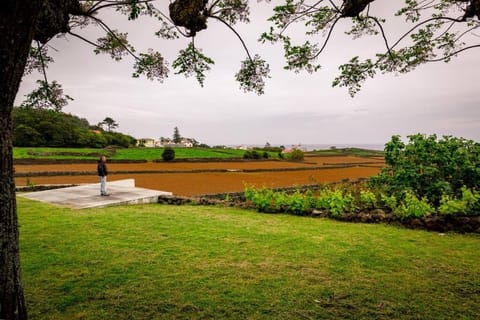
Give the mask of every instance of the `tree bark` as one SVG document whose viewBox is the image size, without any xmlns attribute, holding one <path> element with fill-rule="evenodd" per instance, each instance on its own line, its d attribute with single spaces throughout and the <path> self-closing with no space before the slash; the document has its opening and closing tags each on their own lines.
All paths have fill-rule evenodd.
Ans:
<svg viewBox="0 0 480 320">
<path fill-rule="evenodd" d="M 3 0 L 0 10 L 0 120 L 0 319 L 13 320 L 20 320 L 27 319 L 27 313 L 22 284 L 20 263 L 18 222 L 16 210 L 15 187 L 13 173 L 12 132 L 13 134 L 12 111 L 14 102 L 24 70 L 29 50 L 35 30 L 37 16 L 40 11 L 43 0 Z"/>
</svg>

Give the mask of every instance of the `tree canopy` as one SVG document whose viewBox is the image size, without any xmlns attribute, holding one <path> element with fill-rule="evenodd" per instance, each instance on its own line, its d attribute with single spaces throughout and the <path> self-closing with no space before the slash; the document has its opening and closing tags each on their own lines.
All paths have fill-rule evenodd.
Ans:
<svg viewBox="0 0 480 320">
<path fill-rule="evenodd" d="M 420 65 L 433 62 L 448 62 L 462 52 L 475 48 L 480 47 L 475 31 L 480 27 L 480 0 L 419 0 L 389 1 L 389 9 L 394 16 L 388 19 L 403 19 L 402 29 L 395 32 L 388 32 L 389 21 L 376 11 L 378 0 L 306 1 L 288 0 L 274 8 L 274 15 L 269 19 L 272 23 L 270 30 L 262 34 L 261 40 L 265 42 L 282 43 L 286 60 L 285 69 L 297 72 L 301 70 L 312 72 L 319 70 L 321 66 L 318 61 L 324 51 L 328 50 L 328 44 L 335 36 L 341 22 L 348 20 L 345 33 L 355 39 L 367 36 L 377 36 L 384 45 L 384 50 L 369 58 L 362 58 L 353 52 L 353 57 L 347 62 L 339 66 L 340 74 L 333 80 L 333 86 L 346 87 L 352 97 L 358 92 L 365 81 L 380 73 L 406 73 L 414 70 Z M 294 43 L 300 31 L 308 38 L 303 44 Z M 299 29 L 300 24 L 304 29 Z"/>
<path fill-rule="evenodd" d="M 42 109 L 34 108 L 19 107 L 14 109 L 13 114 L 14 129 L 13 136 L 13 142 L 14 146 L 27 147 L 40 147 L 44 146 L 53 147 L 81 147 L 102 148 L 108 146 L 117 146 L 127 148 L 136 144 L 136 140 L 131 136 L 109 130 L 106 132 L 102 130 L 91 130 L 93 128 L 86 119 L 82 119 L 74 115 Z M 106 119 L 114 120 L 108 117 Z"/>
<path fill-rule="evenodd" d="M 341 33 L 345 33 L 355 39 L 368 36 L 377 36 L 385 49 L 371 57 L 361 57 L 352 51 L 353 58 L 339 66 L 340 73 L 333 81 L 333 86 L 346 87 L 352 97 L 358 92 L 365 81 L 380 73 L 404 73 L 412 71 L 420 65 L 432 62 L 449 61 L 460 53 L 480 46 L 475 32 L 479 26 L 480 2 L 476 0 L 418 0 L 392 1 L 388 3 L 389 16 L 384 18 L 385 12 L 378 10 L 379 0 L 287 0 L 270 4 L 273 10 L 270 18 L 271 28 L 258 35 L 261 42 L 280 43 L 283 47 L 286 69 L 296 72 L 303 71 L 311 73 L 320 70 L 322 53 L 328 51 L 328 43 Z M 101 18 L 100 12 L 109 8 L 127 16 L 129 20 L 147 17 L 157 20 L 159 28 L 153 31 L 160 39 L 174 40 L 180 37 L 190 38 L 191 42 L 178 55 L 171 65 L 175 73 L 195 77 L 202 87 L 207 73 L 214 64 L 214 60 L 203 54 L 198 44 L 194 41 L 197 34 L 208 29 L 208 21 L 217 21 L 230 29 L 243 45 L 246 57 L 235 77 L 243 90 L 263 94 L 270 69 L 270 65 L 257 54 L 251 54 L 245 42 L 235 28 L 239 22 L 250 23 L 250 6 L 247 0 L 188 1 L 178 0 L 171 2 L 167 9 L 163 1 L 145 0 L 85 1 L 46 1 L 48 10 L 40 18 L 40 28 L 34 38 L 37 42 L 32 47 L 26 72 L 38 69 L 44 73 L 46 66 L 53 60 L 48 54 L 48 41 L 57 34 L 64 34 L 82 39 L 92 46 L 96 54 L 106 54 L 118 62 L 130 55 L 134 61 L 132 76 L 137 77 L 144 76 L 151 80 L 164 81 L 170 71 L 168 62 L 161 52 L 153 49 L 138 53 L 129 42 L 126 32 L 110 28 Z M 66 102 L 69 96 L 62 97 L 62 91 L 54 81 L 49 85 L 46 78 L 39 81 L 40 88 L 35 96 L 47 97 L 55 105 Z M 89 25 L 96 25 L 106 34 L 98 39 L 86 39 L 80 30 Z M 400 20 L 404 21 L 400 30 L 389 30 L 391 20 Z"/>
</svg>

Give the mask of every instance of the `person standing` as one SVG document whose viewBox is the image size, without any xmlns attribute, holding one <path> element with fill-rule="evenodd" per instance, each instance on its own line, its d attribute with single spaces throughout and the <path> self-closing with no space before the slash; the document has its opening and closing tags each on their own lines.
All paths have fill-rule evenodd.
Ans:
<svg viewBox="0 0 480 320">
<path fill-rule="evenodd" d="M 97 169 L 98 175 L 100 179 L 100 195 L 103 196 L 109 196 L 109 195 L 106 190 L 106 179 L 108 174 L 108 170 L 106 164 L 106 158 L 105 156 L 101 156 L 98 162 Z"/>
</svg>

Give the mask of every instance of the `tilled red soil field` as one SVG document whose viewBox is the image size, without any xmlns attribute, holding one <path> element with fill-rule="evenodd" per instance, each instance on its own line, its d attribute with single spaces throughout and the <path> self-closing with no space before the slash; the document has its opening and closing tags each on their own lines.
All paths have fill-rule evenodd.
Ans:
<svg viewBox="0 0 480 320">
<path fill-rule="evenodd" d="M 282 168 L 290 168 L 309 167 L 324 166 L 344 164 L 362 164 L 383 165 L 383 160 L 376 158 L 367 158 L 347 156 L 343 157 L 306 157 L 304 162 L 272 161 L 237 161 L 215 162 L 160 162 L 156 163 L 152 162 L 142 163 L 109 163 L 108 167 L 110 171 L 146 171 L 150 170 L 167 171 L 208 170 L 222 169 L 231 170 L 271 169 Z M 15 165 L 15 171 L 19 173 L 32 172 L 67 172 L 90 171 L 96 171 L 96 163 L 74 163 L 72 164 L 41 164 Z"/>
<path fill-rule="evenodd" d="M 361 178 L 367 178 L 378 173 L 384 162 L 380 159 L 345 156 L 346 157 L 307 157 L 303 163 L 279 161 L 198 162 L 152 163 L 122 164 L 108 164 L 110 172 L 109 180 L 135 179 L 137 186 L 146 188 L 173 192 L 176 195 L 192 196 L 206 194 L 243 191 L 246 184 L 261 187 L 282 187 L 339 181 L 345 179 L 355 180 Z M 96 164 L 57 164 L 53 165 L 18 165 L 14 167 L 17 173 L 38 172 L 91 172 L 96 170 Z M 39 184 L 67 184 L 94 183 L 98 181 L 98 176 L 88 175 L 38 176 L 28 178 L 30 183 Z M 26 177 L 16 177 L 16 186 L 24 186 L 28 182 Z M 330 165 L 357 164 L 357 166 L 342 168 L 329 168 Z M 135 171 L 161 171 L 161 173 L 135 173 Z M 202 170 L 218 170 L 220 169 L 227 170 L 223 172 L 202 172 Z M 257 170 L 254 172 L 244 172 L 240 170 Z M 128 171 L 128 174 L 114 174 L 120 172 Z M 167 171 L 183 171 L 170 173 Z"/>
</svg>

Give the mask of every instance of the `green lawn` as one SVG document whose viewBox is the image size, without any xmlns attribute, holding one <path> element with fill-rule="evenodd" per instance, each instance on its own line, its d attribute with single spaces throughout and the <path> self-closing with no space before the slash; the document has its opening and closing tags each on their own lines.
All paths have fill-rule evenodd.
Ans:
<svg viewBox="0 0 480 320">
<path fill-rule="evenodd" d="M 353 224 L 287 215 L 266 215 L 244 210 L 217 207 L 147 205 L 74 211 L 18 198 L 18 207 L 21 229 L 21 250 L 26 296 L 31 319 L 325 319 L 478 319 L 480 314 L 480 237 L 476 235 L 440 234 L 381 225 Z"/>
<path fill-rule="evenodd" d="M 33 155 L 29 154 L 29 151 L 33 151 L 35 153 L 73 153 L 75 154 L 80 153 L 84 153 L 86 154 L 103 152 L 103 149 L 85 148 L 54 148 L 44 147 L 40 148 L 18 147 L 13 147 L 13 155 L 14 159 L 36 158 L 57 159 L 81 159 L 98 158 L 96 157 L 89 156 L 71 155 L 55 155 L 43 156 Z"/>
<path fill-rule="evenodd" d="M 14 150 L 14 159 L 36 158 L 51 159 L 97 159 L 98 155 L 86 155 L 89 154 L 106 154 L 104 149 L 70 148 L 34 148 L 16 147 Z M 175 148 L 176 159 L 199 158 L 219 158 L 223 159 L 234 158 L 242 158 L 245 152 L 244 150 L 228 149 L 215 149 L 193 148 Z M 147 160 L 149 161 L 161 159 L 163 148 L 129 148 L 127 149 L 118 149 L 115 155 L 108 158 L 119 160 Z M 36 153 L 53 153 L 50 155 L 32 155 L 28 153 L 30 150 Z M 276 154 L 270 153 L 271 156 L 276 157 Z M 61 155 L 57 153 L 68 153 Z"/>
<path fill-rule="evenodd" d="M 384 155 L 384 151 L 376 150 L 372 150 L 357 148 L 335 148 L 337 149 L 316 150 L 308 153 L 310 154 L 328 156 L 342 156 L 346 155 L 366 157 L 383 157 Z"/>
<path fill-rule="evenodd" d="M 223 159 L 234 158 L 242 158 L 245 151 L 233 149 L 215 149 L 193 148 L 175 148 L 175 159 L 200 158 L 219 158 Z M 118 149 L 116 154 L 112 159 L 125 160 L 136 159 L 157 160 L 163 158 L 161 157 L 163 150 L 162 148 L 129 148 L 127 149 Z"/>
</svg>

